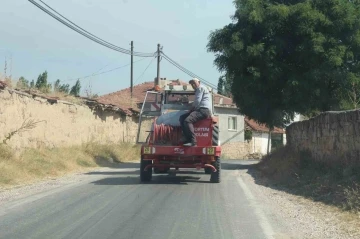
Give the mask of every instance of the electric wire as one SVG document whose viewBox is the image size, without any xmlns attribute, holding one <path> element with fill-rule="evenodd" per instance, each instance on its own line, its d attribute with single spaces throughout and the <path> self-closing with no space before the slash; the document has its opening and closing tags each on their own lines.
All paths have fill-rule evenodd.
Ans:
<svg viewBox="0 0 360 239">
<path fill-rule="evenodd" d="M 51 10 L 60 16 L 60 17 L 57 16 L 33 0 L 27 0 L 43 11 L 58 21 L 75 31 L 89 39 L 110 49 L 126 54 L 141 57 L 156 57 L 157 52 L 152 53 L 132 52 L 129 50 L 119 47 L 108 42 L 98 37 L 87 31 L 64 16 L 51 7 L 43 1 L 38 0 Z M 217 86 L 209 82 L 182 66 L 178 63 L 172 59 L 163 52 L 161 50 L 161 55 L 171 64 L 188 75 L 192 77 L 197 78 L 203 82 L 204 84 L 209 86 L 213 88 L 217 88 Z M 110 72 L 124 67 L 131 64 L 128 64 L 123 66 L 112 69 L 108 71 L 102 72 L 98 74 L 94 74 L 79 78 L 68 80 L 69 81 L 80 79 L 84 79 L 89 77 L 98 75 Z M 153 58 L 145 70 L 137 80 L 144 74 L 155 58 Z M 61 17 L 64 19 L 59 18 Z M 66 21 L 62 20 L 65 19 Z"/>
<path fill-rule="evenodd" d="M 155 59 L 157 58 L 153 58 L 145 69 L 142 73 L 134 82 L 134 84 L 142 77 L 147 70 L 154 60 Z"/>
<path fill-rule="evenodd" d="M 180 70 L 192 77 L 197 78 L 206 85 L 207 85 L 212 88 L 218 88 L 214 84 L 207 81 L 201 77 L 192 72 L 173 60 L 168 56 L 165 53 L 161 52 L 161 53 L 166 60 L 171 64 Z"/>
<path fill-rule="evenodd" d="M 162 51 L 162 54 L 167 61 L 176 67 L 181 70 L 185 73 L 192 77 L 197 78 L 202 81 L 206 83 L 210 86 L 215 88 L 217 87 L 213 84 L 205 80 L 189 70 L 182 66 L 178 63 L 173 60 L 165 54 Z"/>
<path fill-rule="evenodd" d="M 154 57 L 156 54 L 156 52 L 152 53 L 147 53 L 135 52 L 131 53 L 131 50 L 129 50 L 119 47 L 108 42 L 90 33 L 77 25 L 68 19 L 66 18 L 56 11 L 42 1 L 40 0 L 43 3 L 60 16 L 64 18 L 65 20 L 62 19 L 42 6 L 38 3 L 33 0 L 27 0 L 43 11 L 55 19 L 73 30 L 89 39 L 110 49 L 126 54 L 141 57 Z M 64 21 L 67 20 L 68 22 Z"/>
<path fill-rule="evenodd" d="M 77 80 L 81 80 L 91 77 L 107 73 L 123 68 L 127 66 L 131 65 L 131 63 L 128 63 L 128 64 L 117 67 L 109 70 L 93 74 L 82 77 L 70 79 L 68 80 L 64 80 L 63 82 L 73 81 Z M 133 62 L 135 63 L 139 62 L 147 58 L 143 58 L 141 59 Z"/>
</svg>

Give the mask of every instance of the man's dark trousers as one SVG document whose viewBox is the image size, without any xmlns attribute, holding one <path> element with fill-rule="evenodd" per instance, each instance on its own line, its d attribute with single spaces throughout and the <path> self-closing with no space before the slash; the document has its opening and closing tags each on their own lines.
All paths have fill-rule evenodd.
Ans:
<svg viewBox="0 0 360 239">
<path fill-rule="evenodd" d="M 193 124 L 199 121 L 210 117 L 211 113 L 209 109 L 205 108 L 201 108 L 199 109 L 185 114 L 180 116 L 180 123 L 185 137 L 187 142 L 195 144 L 197 143 Z"/>
</svg>

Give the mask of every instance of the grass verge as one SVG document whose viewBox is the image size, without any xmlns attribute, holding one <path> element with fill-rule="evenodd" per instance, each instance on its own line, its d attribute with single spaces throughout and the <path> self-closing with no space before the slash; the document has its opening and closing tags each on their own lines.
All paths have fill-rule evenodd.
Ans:
<svg viewBox="0 0 360 239">
<path fill-rule="evenodd" d="M 0 144 L 0 187 L 4 188 L 31 183 L 45 178 L 62 176 L 72 172 L 80 171 L 94 167 L 104 166 L 111 167 L 111 162 L 127 162 L 135 160 L 139 157 L 139 147 L 130 143 L 112 144 L 103 145 L 95 143 L 88 143 L 83 145 L 70 147 L 56 148 L 27 149 L 19 156 L 15 156 L 14 151 L 6 145 Z"/>
<path fill-rule="evenodd" d="M 338 163 L 322 163 L 314 161 L 311 157 L 309 153 L 305 152 L 294 153 L 292 149 L 288 147 L 283 147 L 264 157 L 257 167 L 258 171 L 267 178 L 271 185 L 284 190 L 293 194 L 302 196 L 331 205 L 333 205 L 339 208 L 353 212 L 360 213 L 360 169 L 359 165 L 354 165 L 346 167 Z"/>
</svg>

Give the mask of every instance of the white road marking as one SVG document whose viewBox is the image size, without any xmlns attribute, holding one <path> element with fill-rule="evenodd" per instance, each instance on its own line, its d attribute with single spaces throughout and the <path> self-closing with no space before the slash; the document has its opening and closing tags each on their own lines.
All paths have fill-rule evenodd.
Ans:
<svg viewBox="0 0 360 239">
<path fill-rule="evenodd" d="M 256 199 L 251 192 L 239 175 L 237 175 L 237 181 L 240 186 L 242 189 L 246 197 L 250 203 L 250 205 L 254 210 L 256 215 L 259 220 L 260 225 L 265 235 L 268 239 L 273 239 L 274 237 L 274 232 L 271 225 L 270 224 L 265 215 L 259 207 L 256 202 Z"/>
</svg>

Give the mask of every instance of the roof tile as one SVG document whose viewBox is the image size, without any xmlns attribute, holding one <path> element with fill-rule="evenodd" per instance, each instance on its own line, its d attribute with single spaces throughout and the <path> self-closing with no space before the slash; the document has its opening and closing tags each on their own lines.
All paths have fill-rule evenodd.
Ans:
<svg viewBox="0 0 360 239">
<path fill-rule="evenodd" d="M 137 105 L 140 103 L 142 103 L 148 90 L 154 90 L 154 82 L 153 81 L 149 82 L 145 82 L 141 84 L 135 85 L 133 88 L 133 99 L 131 102 L 131 95 L 130 88 L 128 88 L 115 92 L 101 96 L 97 100 L 99 103 L 117 106 L 118 107 L 125 112 L 140 111 Z M 235 106 L 231 98 L 226 97 L 215 93 L 214 101 L 216 105 L 230 105 Z M 173 80 L 171 84 L 182 85 L 186 85 L 185 81 L 177 80 Z"/>
<path fill-rule="evenodd" d="M 269 128 L 264 124 L 260 124 L 253 120 L 254 119 L 250 119 L 247 117 L 245 117 L 245 122 L 252 130 L 260 132 L 269 132 Z M 285 130 L 277 127 L 275 127 L 272 132 L 275 133 L 281 134 L 285 134 Z"/>
</svg>

